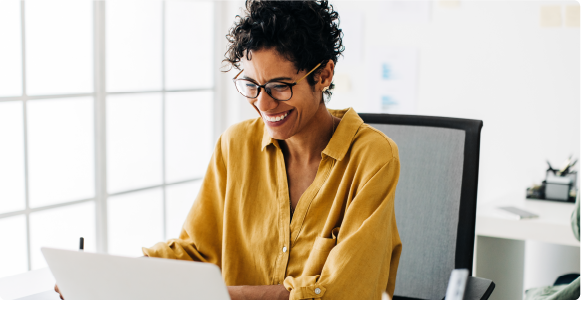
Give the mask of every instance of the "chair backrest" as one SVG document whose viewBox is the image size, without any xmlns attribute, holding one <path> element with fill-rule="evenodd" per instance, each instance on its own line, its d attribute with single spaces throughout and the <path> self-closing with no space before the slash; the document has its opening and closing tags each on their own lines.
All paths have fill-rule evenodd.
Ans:
<svg viewBox="0 0 581 321">
<path fill-rule="evenodd" d="M 410 115 L 378 114 L 359 114 L 364 122 L 381 131 L 396 142 L 398 146 L 401 169 L 395 197 L 395 210 L 398 229 L 402 243 L 402 251 L 397 274 L 394 298 L 435 299 L 444 299 L 451 271 L 458 268 L 467 268 L 472 275 L 475 228 L 477 188 L 478 179 L 480 134 L 483 123 L 479 120 L 458 119 L 441 117 Z"/>
</svg>

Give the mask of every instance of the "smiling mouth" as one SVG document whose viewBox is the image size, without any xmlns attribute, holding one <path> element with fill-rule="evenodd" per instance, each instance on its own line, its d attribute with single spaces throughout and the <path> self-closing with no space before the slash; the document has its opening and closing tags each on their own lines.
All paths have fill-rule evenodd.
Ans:
<svg viewBox="0 0 581 321">
<path fill-rule="evenodd" d="M 263 115 L 264 119 L 272 123 L 280 122 L 281 121 L 285 119 L 292 111 L 292 109 L 291 109 L 279 115 L 270 117 L 266 115 Z"/>
</svg>

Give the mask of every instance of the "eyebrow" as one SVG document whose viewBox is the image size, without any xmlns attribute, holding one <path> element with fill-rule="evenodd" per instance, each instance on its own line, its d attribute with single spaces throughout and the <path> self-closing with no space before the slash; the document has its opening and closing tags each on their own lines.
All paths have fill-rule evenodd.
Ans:
<svg viewBox="0 0 581 321">
<path fill-rule="evenodd" d="M 292 78 L 286 77 L 276 77 L 278 78 L 274 78 L 267 81 L 267 83 L 269 82 L 278 81 L 287 80 L 291 80 L 292 82 Z M 251 80 L 258 83 L 259 82 L 250 77 L 244 75 L 241 79 L 244 79 Z"/>
</svg>

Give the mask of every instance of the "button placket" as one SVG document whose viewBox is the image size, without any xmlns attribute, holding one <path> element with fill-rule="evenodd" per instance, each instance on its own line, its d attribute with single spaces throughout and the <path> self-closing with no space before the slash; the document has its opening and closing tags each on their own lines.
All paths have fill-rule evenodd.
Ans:
<svg viewBox="0 0 581 321">
<path fill-rule="evenodd" d="M 284 235 L 281 251 L 277 258 L 274 279 L 275 283 L 281 284 L 284 280 L 286 276 L 286 270 L 288 263 L 289 256 L 288 253 L 289 248 L 286 246 L 289 242 L 290 234 L 289 214 L 288 207 L 289 209 L 288 203 L 279 202 L 280 205 L 278 209 L 279 223 L 279 230 L 281 235 Z M 277 164 L 279 165 L 277 169 L 277 174 L 278 196 L 280 200 L 288 199 L 290 201 L 288 190 L 288 185 L 284 160 L 284 156 L 279 146 L 276 150 L 277 156 Z"/>
</svg>

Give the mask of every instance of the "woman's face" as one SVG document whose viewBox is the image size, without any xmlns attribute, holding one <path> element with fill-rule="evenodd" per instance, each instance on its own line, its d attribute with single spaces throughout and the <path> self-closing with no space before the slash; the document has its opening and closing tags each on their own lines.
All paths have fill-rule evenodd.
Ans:
<svg viewBox="0 0 581 321">
<path fill-rule="evenodd" d="M 306 79 L 302 79 L 297 85 L 292 87 L 292 98 L 287 101 L 278 101 L 274 99 L 262 88 L 257 98 L 247 100 L 258 109 L 269 133 L 272 138 L 283 140 L 292 137 L 309 125 L 318 109 L 321 102 L 322 89 L 324 85 L 318 82 L 313 90 Z M 261 85 L 271 81 L 279 81 L 293 83 L 305 75 L 308 71 L 302 71 L 297 74 L 293 63 L 278 54 L 275 49 L 263 49 L 251 52 L 251 60 L 242 59 L 244 72 L 237 78 L 253 80 Z M 275 121 L 276 117 L 282 117 L 280 121 Z"/>
</svg>

